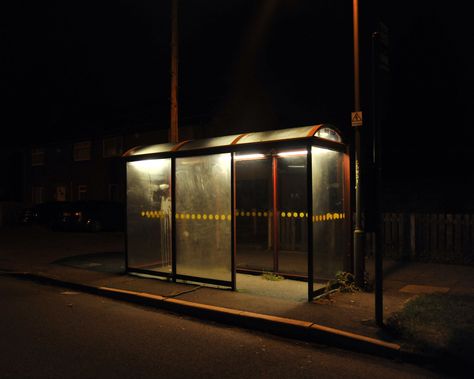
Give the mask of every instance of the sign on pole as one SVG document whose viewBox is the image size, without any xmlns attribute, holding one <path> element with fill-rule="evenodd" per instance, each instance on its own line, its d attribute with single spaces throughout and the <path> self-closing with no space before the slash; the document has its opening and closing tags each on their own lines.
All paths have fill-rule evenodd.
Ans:
<svg viewBox="0 0 474 379">
<path fill-rule="evenodd" d="M 357 111 L 355 112 L 351 112 L 351 123 L 353 127 L 358 126 L 362 126 L 363 122 L 363 120 L 362 111 Z"/>
</svg>

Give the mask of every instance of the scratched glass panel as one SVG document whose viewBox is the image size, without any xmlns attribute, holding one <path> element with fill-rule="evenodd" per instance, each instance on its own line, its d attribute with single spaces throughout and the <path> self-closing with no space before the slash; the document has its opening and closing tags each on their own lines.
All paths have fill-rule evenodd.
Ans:
<svg viewBox="0 0 474 379">
<path fill-rule="evenodd" d="M 348 216 L 345 212 L 344 195 L 345 190 L 344 169 L 343 163 L 344 153 L 317 147 L 312 147 L 312 175 L 313 197 L 313 261 L 314 277 L 316 281 L 321 280 L 333 279 L 338 271 L 342 271 L 344 266 L 344 258 L 347 238 L 346 227 Z"/>
<path fill-rule="evenodd" d="M 170 190 L 171 166 L 171 159 L 156 159 L 131 162 L 127 163 L 127 239 L 128 267 L 167 273 L 171 273 L 171 194 Z"/>
<path fill-rule="evenodd" d="M 176 252 L 177 274 L 231 282 L 231 158 L 230 153 L 201 156 L 176 158 Z"/>
</svg>

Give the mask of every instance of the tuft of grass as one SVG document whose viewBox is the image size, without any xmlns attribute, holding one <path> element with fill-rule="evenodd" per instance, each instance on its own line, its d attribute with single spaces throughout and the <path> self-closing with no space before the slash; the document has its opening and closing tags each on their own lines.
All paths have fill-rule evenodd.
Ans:
<svg viewBox="0 0 474 379">
<path fill-rule="evenodd" d="M 284 277 L 278 275 L 271 272 L 265 272 L 262 274 L 262 278 L 266 280 L 275 281 L 285 280 L 284 279 Z"/>
<path fill-rule="evenodd" d="M 402 344 L 424 353 L 438 353 L 460 358 L 464 360 L 469 360 L 474 349 L 474 295 L 438 294 L 440 293 L 419 295 L 411 299 L 406 303 L 401 311 L 391 315 L 387 320 L 386 324 L 389 330 L 402 340 Z"/>
</svg>

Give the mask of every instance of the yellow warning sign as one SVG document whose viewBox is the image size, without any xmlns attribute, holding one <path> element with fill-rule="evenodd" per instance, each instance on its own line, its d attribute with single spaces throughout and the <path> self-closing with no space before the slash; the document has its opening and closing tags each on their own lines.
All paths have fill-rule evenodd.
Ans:
<svg viewBox="0 0 474 379">
<path fill-rule="evenodd" d="M 354 126 L 362 126 L 363 122 L 363 118 L 362 111 L 358 111 L 354 112 L 351 112 L 351 125 Z"/>
</svg>

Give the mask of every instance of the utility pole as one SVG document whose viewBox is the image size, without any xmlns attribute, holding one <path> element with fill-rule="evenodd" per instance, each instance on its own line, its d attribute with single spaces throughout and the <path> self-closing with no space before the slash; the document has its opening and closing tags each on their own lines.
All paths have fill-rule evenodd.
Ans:
<svg viewBox="0 0 474 379">
<path fill-rule="evenodd" d="M 360 101 L 360 78 L 359 55 L 359 28 L 358 5 L 358 0 L 353 0 L 353 37 L 354 59 L 354 111 L 352 114 L 352 124 L 355 128 L 355 218 L 355 225 L 353 238 L 354 244 L 354 272 L 356 284 L 361 287 L 364 285 L 365 266 L 364 245 L 364 232 L 362 224 L 361 184 L 360 176 L 361 168 L 361 145 L 360 138 L 362 123 L 362 115 Z"/>
<path fill-rule="evenodd" d="M 178 0 L 172 0 L 172 5 L 171 35 L 171 98 L 170 131 L 170 142 L 175 143 L 179 142 L 178 129 Z"/>
<path fill-rule="evenodd" d="M 383 182 L 383 168 L 382 119 L 387 119 L 388 109 L 388 87 L 390 83 L 390 58 L 389 35 L 390 31 L 388 27 L 382 20 L 378 20 L 377 27 L 377 31 L 372 33 L 372 112 L 373 126 L 372 124 L 373 144 L 372 162 L 374 179 L 373 182 L 374 193 L 372 200 L 374 205 L 373 210 L 373 224 L 375 236 L 375 316 L 376 324 L 382 328 L 383 324 L 383 240 L 383 208 L 382 204 Z"/>
</svg>

